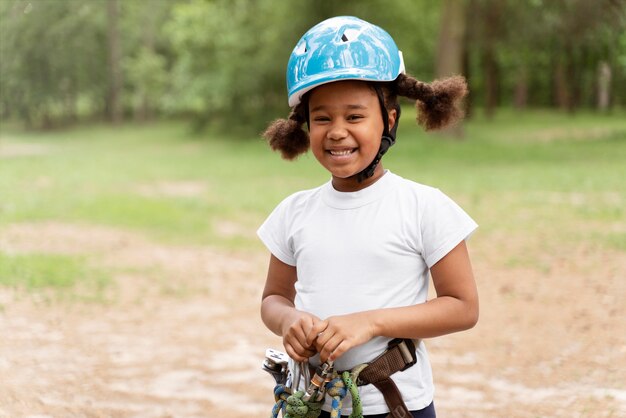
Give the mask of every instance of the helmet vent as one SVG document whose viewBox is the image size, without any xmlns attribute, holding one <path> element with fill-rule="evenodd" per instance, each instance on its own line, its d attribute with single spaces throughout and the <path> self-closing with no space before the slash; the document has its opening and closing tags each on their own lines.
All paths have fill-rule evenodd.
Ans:
<svg viewBox="0 0 626 418">
<path fill-rule="evenodd" d="M 348 42 L 356 40 L 359 36 L 360 31 L 358 29 L 354 28 L 346 28 L 343 32 L 341 39 L 344 42 Z"/>
</svg>

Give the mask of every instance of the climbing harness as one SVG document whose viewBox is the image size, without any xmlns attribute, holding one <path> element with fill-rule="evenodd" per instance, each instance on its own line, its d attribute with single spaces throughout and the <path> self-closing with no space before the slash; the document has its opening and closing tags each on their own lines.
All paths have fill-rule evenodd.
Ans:
<svg viewBox="0 0 626 418">
<path fill-rule="evenodd" d="M 285 366 L 288 356 L 275 350 L 267 350 L 263 368 L 275 378 L 276 384 L 274 391 L 275 404 L 272 410 L 271 418 L 277 418 L 281 410 L 284 418 L 319 418 L 326 394 L 331 398 L 331 418 L 340 418 L 342 405 L 345 396 L 350 393 L 352 400 L 352 412 L 349 418 L 363 418 L 358 386 L 372 384 L 381 391 L 390 411 L 387 418 L 405 418 L 411 416 L 402 398 L 399 390 L 391 378 L 391 374 L 407 369 L 416 363 L 415 344 L 411 339 L 394 339 L 389 343 L 386 351 L 369 363 L 358 365 L 350 371 L 339 372 L 334 370 L 332 361 L 323 363 L 313 371 L 307 362 L 295 364 L 292 372 Z M 306 391 L 298 390 L 302 375 L 308 383 Z M 308 372 L 314 376 L 308 379 Z"/>
</svg>

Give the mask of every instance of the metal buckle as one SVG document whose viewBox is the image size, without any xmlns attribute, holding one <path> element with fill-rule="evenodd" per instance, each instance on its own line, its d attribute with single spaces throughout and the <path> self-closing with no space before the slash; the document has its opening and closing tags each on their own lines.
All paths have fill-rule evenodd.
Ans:
<svg viewBox="0 0 626 418">
<path fill-rule="evenodd" d="M 388 351 L 396 347 L 397 347 L 399 351 L 403 358 L 405 365 L 400 371 L 403 371 L 415 364 L 417 361 L 415 350 L 415 346 L 413 340 L 397 338 L 389 342 L 388 347 Z"/>
<path fill-rule="evenodd" d="M 265 371 L 272 375 L 275 380 L 277 384 L 285 384 L 287 379 L 287 375 L 288 365 L 289 358 L 287 354 L 270 348 L 266 350 L 265 357 L 262 367 Z"/>
</svg>

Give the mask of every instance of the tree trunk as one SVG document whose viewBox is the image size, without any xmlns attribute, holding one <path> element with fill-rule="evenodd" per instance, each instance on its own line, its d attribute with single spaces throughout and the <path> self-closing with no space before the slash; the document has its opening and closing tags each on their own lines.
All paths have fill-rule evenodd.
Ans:
<svg viewBox="0 0 626 418">
<path fill-rule="evenodd" d="M 575 112 L 577 108 L 581 105 L 585 81 L 583 76 L 582 63 L 587 62 L 586 48 L 582 48 L 582 57 L 576 57 L 573 52 L 572 48 L 568 48 L 567 51 L 568 55 L 567 66 L 567 73 L 568 71 L 567 80 L 568 80 L 571 92 L 571 99 L 569 104 L 568 111 L 571 113 Z"/>
<path fill-rule="evenodd" d="M 499 89 L 498 83 L 499 77 L 499 71 L 495 51 L 491 42 L 488 42 L 483 53 L 483 71 L 485 79 L 485 111 L 488 118 L 492 118 L 498 105 Z"/>
<path fill-rule="evenodd" d="M 108 21 L 107 19 L 108 51 L 108 77 L 107 114 L 108 119 L 114 123 L 119 123 L 122 119 L 121 93 L 122 85 L 122 77 L 120 65 L 120 40 L 118 24 L 119 6 L 117 0 L 108 0 L 107 7 Z"/>
<path fill-rule="evenodd" d="M 438 42 L 436 65 L 436 74 L 437 78 L 444 78 L 449 76 L 461 74 L 463 69 L 463 54 L 466 24 L 465 17 L 465 2 L 458 0 L 444 0 L 442 7 L 440 30 Z M 445 130 L 445 132 L 458 138 L 462 138 L 463 134 L 463 128 L 461 123 Z"/>
<path fill-rule="evenodd" d="M 555 94 L 556 104 L 558 108 L 562 110 L 566 110 L 570 108 L 571 95 L 568 89 L 567 74 L 564 63 L 563 59 L 559 59 L 556 64 L 554 77 L 556 82 L 554 83 L 555 89 Z"/>
<path fill-rule="evenodd" d="M 484 12 L 484 26 L 485 36 L 482 57 L 482 65 L 485 84 L 485 111 L 488 118 L 492 118 L 499 103 L 499 97 L 500 91 L 499 68 L 496 47 L 500 31 L 501 17 L 501 5 L 499 0 L 491 0 L 486 3 L 486 8 Z"/>
<path fill-rule="evenodd" d="M 528 72 L 527 68 L 523 65 L 518 71 L 515 83 L 514 98 L 514 107 L 521 110 L 526 108 L 528 103 Z"/>
<path fill-rule="evenodd" d="M 153 11 L 154 5 L 149 2 L 146 2 L 143 8 L 145 12 L 144 17 L 142 18 L 144 26 L 142 41 L 143 48 L 153 54 L 155 51 L 156 22 L 157 16 Z M 143 122 L 153 118 L 153 107 L 149 97 L 145 83 L 140 86 L 140 102 L 135 114 L 136 120 Z"/>
<path fill-rule="evenodd" d="M 470 36 L 470 31 L 466 29 L 463 35 L 462 67 L 461 73 L 465 76 L 468 84 L 468 89 L 471 84 L 472 73 L 471 71 L 470 48 L 471 41 Z M 472 118 L 473 108 L 473 102 L 474 96 L 470 88 L 465 101 L 465 115 L 466 119 Z M 464 18 L 466 22 L 470 22 L 472 18 L 472 11 L 475 6 L 475 0 L 469 0 L 468 6 L 466 9 Z"/>
<path fill-rule="evenodd" d="M 610 103 L 610 99 L 611 79 L 612 73 L 610 65 L 605 61 L 600 61 L 598 68 L 597 91 L 597 109 L 602 112 L 606 112 L 609 108 Z"/>
</svg>

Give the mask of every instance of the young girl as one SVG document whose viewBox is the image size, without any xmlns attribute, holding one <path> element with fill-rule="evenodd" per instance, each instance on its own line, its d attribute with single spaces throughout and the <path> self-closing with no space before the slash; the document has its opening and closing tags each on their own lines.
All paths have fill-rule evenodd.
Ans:
<svg viewBox="0 0 626 418">
<path fill-rule="evenodd" d="M 284 158 L 293 159 L 309 149 L 332 177 L 329 182 L 317 188 L 294 193 L 278 205 L 257 233 L 271 253 L 261 309 L 262 320 L 270 330 L 282 337 L 285 350 L 295 362 L 309 361 L 313 366 L 332 361 L 335 370 L 350 370 L 361 363 L 368 363 L 391 350 L 390 341 L 403 338 L 414 359 L 386 372 L 384 383 L 364 384 L 358 388 L 365 417 L 434 417 L 432 373 L 423 339 L 472 328 L 478 320 L 478 296 L 465 242 L 478 225 L 453 201 L 437 189 L 406 180 L 383 168 L 381 157 L 394 142 L 400 111 L 397 95 L 417 100 L 418 122 L 428 130 L 446 126 L 463 115 L 455 104 L 466 94 L 466 83 L 460 76 L 425 84 L 405 74 L 402 55 L 390 35 L 379 27 L 353 17 L 335 17 L 317 24 L 302 37 L 291 54 L 287 69 L 288 101 L 292 109 L 288 119 L 274 121 L 264 134 L 273 149 L 281 152 Z M 427 302 L 429 272 L 437 295 Z M 323 411 L 331 410 L 328 401 Z"/>
</svg>

